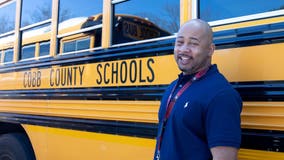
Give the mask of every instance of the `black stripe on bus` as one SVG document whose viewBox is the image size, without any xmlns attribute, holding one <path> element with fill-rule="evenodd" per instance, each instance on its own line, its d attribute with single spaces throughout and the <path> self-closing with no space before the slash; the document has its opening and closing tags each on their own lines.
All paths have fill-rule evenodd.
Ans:
<svg viewBox="0 0 284 160">
<path fill-rule="evenodd" d="M 278 23 L 266 24 L 262 25 L 247 27 L 232 29 L 214 32 L 214 43 L 216 44 L 217 48 L 217 49 L 232 48 L 251 46 L 268 44 L 284 42 L 284 22 L 280 22 Z"/>
<path fill-rule="evenodd" d="M 146 138 L 150 138 L 154 139 L 157 131 L 156 123 L 129 122 L 119 121 L 102 120 L 86 119 L 59 117 L 44 116 L 36 115 L 17 114 L 11 113 L 0 113 L 0 121 L 8 123 L 28 124 L 31 125 L 44 126 L 56 128 L 67 129 L 100 133 L 120 135 L 138 137 Z"/>
<path fill-rule="evenodd" d="M 76 88 L 54 89 L 45 89 L 23 90 L 4 90 L 0 91 L 0 98 L 3 99 L 59 99 L 66 100 L 70 99 L 75 100 L 160 100 L 164 92 L 168 85 L 156 85 L 154 86 L 143 86 L 113 87 L 87 88 Z M 262 82 L 244 82 L 232 83 L 233 87 L 239 92 L 241 96 L 244 101 L 284 101 L 284 81 L 264 81 Z"/>
<path fill-rule="evenodd" d="M 62 117 L 56 117 L 33 115 L 16 114 L 8 113 L 0 113 L 0 121 L 7 123 L 29 124 L 32 125 L 52 127 L 54 128 L 69 129 L 81 131 L 85 131 L 99 133 L 119 135 L 146 138 L 154 139 L 156 137 L 157 129 L 157 124 L 153 123 L 128 122 L 118 121 L 103 120 L 85 119 L 72 118 Z M 284 131 L 261 130 L 249 129 L 242 129 L 242 141 L 241 148 L 271 151 L 284 152 Z"/>
<path fill-rule="evenodd" d="M 118 87 L 112 87 L 90 88 L 77 88 L 55 89 L 48 89 L 26 90 L 14 90 L 0 91 L 0 98 L 3 99 L 42 99 L 73 100 L 160 100 L 167 86 L 166 84 L 162 86 L 150 86 Z"/>
<path fill-rule="evenodd" d="M 232 83 L 233 87 L 239 92 L 241 96 L 244 101 L 284 101 L 284 81 L 251 81 L 249 82 L 238 82 Z"/>
<path fill-rule="evenodd" d="M 252 149 L 269 151 L 284 152 L 284 131 L 280 131 L 264 130 L 247 129 L 243 129 L 242 132 L 242 141 L 241 148 Z"/>
</svg>

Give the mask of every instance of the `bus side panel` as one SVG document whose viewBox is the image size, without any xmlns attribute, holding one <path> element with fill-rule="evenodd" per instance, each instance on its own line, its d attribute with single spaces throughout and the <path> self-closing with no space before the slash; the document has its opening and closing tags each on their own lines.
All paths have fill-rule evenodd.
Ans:
<svg viewBox="0 0 284 160">
<path fill-rule="evenodd" d="M 43 127 L 28 125 L 24 126 L 29 135 L 34 147 L 37 159 L 42 160 L 56 159 L 67 160 L 73 160 L 82 159 L 86 160 L 97 159 L 109 160 L 118 159 L 132 159 L 145 160 L 152 159 L 155 145 L 155 140 L 153 139 L 140 138 L 106 134 L 95 133 L 71 130 L 54 128 Z M 238 158 L 241 160 L 261 160 L 265 159 L 282 160 L 284 159 L 284 153 L 278 152 L 264 151 L 248 149 L 240 149 Z"/>
<path fill-rule="evenodd" d="M 34 127 L 30 125 L 22 125 L 24 128 L 27 134 L 28 135 L 32 145 L 36 159 L 39 160 L 47 160 L 47 154 L 48 150 L 47 145 L 47 138 L 46 133 L 48 128 L 44 127 Z"/>
<path fill-rule="evenodd" d="M 155 139 L 140 138 L 124 136 L 88 132 L 54 128 L 44 127 L 29 125 L 24 126 L 27 131 L 34 146 L 35 152 L 38 160 L 44 160 L 54 159 L 67 160 L 76 160 L 80 159 L 84 160 L 99 159 L 103 160 L 124 159 L 132 159 L 143 160 L 152 159 L 154 153 Z"/>
<path fill-rule="evenodd" d="M 213 62 L 218 64 L 220 71 L 228 78 L 230 82 L 258 81 L 280 80 L 284 80 L 284 73 L 281 68 L 284 68 L 283 58 L 284 60 L 284 55 L 283 53 L 284 47 L 283 43 L 279 43 L 275 44 L 261 45 L 256 46 L 244 47 L 218 50 L 214 53 L 213 58 Z"/>
</svg>

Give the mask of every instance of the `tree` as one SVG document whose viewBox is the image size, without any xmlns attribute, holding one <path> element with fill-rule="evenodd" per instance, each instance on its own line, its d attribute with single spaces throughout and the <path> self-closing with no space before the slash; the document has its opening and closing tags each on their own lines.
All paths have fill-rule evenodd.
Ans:
<svg viewBox="0 0 284 160">
<path fill-rule="evenodd" d="M 46 20 L 50 18 L 51 18 L 51 4 L 46 4 L 46 3 L 38 7 L 35 7 L 38 9 L 34 10 L 34 12 L 32 14 L 31 18 L 33 23 L 34 23 Z"/>
<path fill-rule="evenodd" d="M 155 13 L 143 12 L 137 13 L 135 14 L 141 17 L 145 17 L 150 21 L 154 23 L 161 28 L 168 32 L 173 33 L 177 32 L 179 28 L 179 8 L 178 4 L 172 4 L 166 3 L 162 8 L 162 12 L 158 15 Z"/>
<path fill-rule="evenodd" d="M 35 8 L 37 9 L 35 10 L 34 11 L 31 15 L 31 19 L 32 21 L 27 23 L 31 24 L 43 21 L 51 18 L 51 14 L 52 10 L 51 8 L 51 4 L 46 3 L 44 4 Z M 71 12 L 67 9 L 61 9 L 59 15 L 59 22 L 61 22 L 70 18 L 71 16 Z"/>
</svg>

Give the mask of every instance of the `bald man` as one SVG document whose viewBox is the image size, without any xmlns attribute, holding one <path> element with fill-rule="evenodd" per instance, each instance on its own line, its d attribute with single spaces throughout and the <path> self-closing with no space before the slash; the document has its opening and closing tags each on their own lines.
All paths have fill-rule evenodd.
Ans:
<svg viewBox="0 0 284 160">
<path fill-rule="evenodd" d="M 240 115 L 242 108 L 242 101 L 240 96 L 226 79 L 219 71 L 216 64 L 210 64 L 215 47 L 213 43 L 213 35 L 212 30 L 208 23 L 198 19 L 193 19 L 182 25 L 177 35 L 174 48 L 174 57 L 178 67 L 181 72 L 176 80 L 173 81 L 166 90 L 162 99 L 159 111 L 159 122 L 156 148 L 154 158 L 156 160 L 236 160 L 241 141 Z"/>
</svg>

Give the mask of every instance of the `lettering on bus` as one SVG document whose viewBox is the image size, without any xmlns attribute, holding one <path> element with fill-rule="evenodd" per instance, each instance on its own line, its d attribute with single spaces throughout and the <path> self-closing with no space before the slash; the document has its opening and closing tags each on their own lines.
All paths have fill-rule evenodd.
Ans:
<svg viewBox="0 0 284 160">
<path fill-rule="evenodd" d="M 108 86 L 127 85 L 140 85 L 152 83 L 155 81 L 155 74 L 154 70 L 155 58 L 143 58 L 141 59 L 132 59 L 117 61 L 104 62 L 100 63 L 88 64 L 72 66 L 68 66 L 56 67 L 40 69 L 34 69 L 27 71 L 23 72 L 23 88 L 51 88 L 74 87 L 87 87 L 91 86 L 94 87 L 106 85 Z"/>
<path fill-rule="evenodd" d="M 137 40 L 141 40 L 146 39 L 155 38 L 160 36 L 160 32 L 158 30 L 145 26 L 134 23 L 127 21 L 123 21 L 123 32 L 124 36 Z"/>
<path fill-rule="evenodd" d="M 51 68 L 47 70 L 28 71 L 24 72 L 23 77 L 23 87 L 26 88 L 37 88 L 41 87 L 42 81 L 42 72 L 46 73 L 49 72 L 49 87 L 59 87 L 83 85 L 83 78 L 85 67 L 86 66 L 70 66 L 72 67 L 55 68 Z"/>
<path fill-rule="evenodd" d="M 39 71 L 28 71 L 24 72 L 23 83 L 24 88 L 29 88 L 40 87 L 41 83 L 41 71 L 37 70 Z"/>
<path fill-rule="evenodd" d="M 96 80 L 97 85 L 104 84 L 116 84 L 123 83 L 121 84 L 128 83 L 138 83 L 136 82 L 143 83 L 150 83 L 154 81 L 155 77 L 154 71 L 152 65 L 153 63 L 154 65 L 154 59 L 150 58 L 149 57 L 146 62 L 141 60 L 132 60 L 129 62 L 125 61 L 117 62 L 111 62 L 97 65 L 97 71 L 98 77 Z M 144 73 L 143 68 L 147 68 L 147 75 Z"/>
<path fill-rule="evenodd" d="M 71 86 L 82 85 L 83 83 L 83 75 L 85 67 L 86 66 L 72 66 L 74 67 L 58 68 L 52 68 L 50 71 L 50 81 L 49 83 L 51 87 L 67 86 Z M 79 84 L 77 84 L 77 82 L 79 79 Z"/>
</svg>

